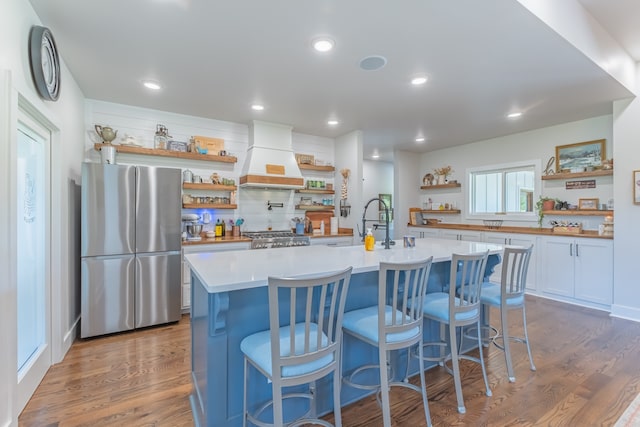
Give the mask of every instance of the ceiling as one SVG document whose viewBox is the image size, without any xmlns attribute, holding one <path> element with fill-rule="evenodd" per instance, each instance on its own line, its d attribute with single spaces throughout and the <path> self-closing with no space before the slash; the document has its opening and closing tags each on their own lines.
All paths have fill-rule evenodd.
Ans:
<svg viewBox="0 0 640 427">
<path fill-rule="evenodd" d="M 64 61 L 87 98 L 248 124 L 255 119 L 292 125 L 295 132 L 334 138 L 358 129 L 363 131 L 365 159 L 378 152 L 383 160 L 392 160 L 393 148 L 421 152 L 611 113 L 611 100 L 631 96 L 623 86 L 515 1 L 485 0 L 374 2 L 367 0 L 334 1 L 256 0 L 112 0 L 99 2 L 82 0 L 29 0 L 45 26 L 51 28 Z M 638 61 L 640 53 L 640 35 L 635 17 L 640 16 L 640 3 L 636 0 L 579 0 Z M 317 53 L 311 47 L 312 40 L 321 34 L 333 37 L 336 47 L 329 53 Z M 385 56 L 388 64 L 377 71 L 364 71 L 358 62 L 370 55 Z M 144 79 L 154 79 L 164 87 L 155 93 L 140 85 Z M 410 85 L 410 78 L 424 74 L 430 80 L 420 88 Z M 513 110 L 525 113 L 517 120 L 505 118 Z M 253 102 L 266 106 L 261 112 L 251 110 Z M 328 119 L 338 119 L 339 125 L 327 126 Z M 414 141 L 420 136 L 427 138 L 422 144 Z"/>
</svg>

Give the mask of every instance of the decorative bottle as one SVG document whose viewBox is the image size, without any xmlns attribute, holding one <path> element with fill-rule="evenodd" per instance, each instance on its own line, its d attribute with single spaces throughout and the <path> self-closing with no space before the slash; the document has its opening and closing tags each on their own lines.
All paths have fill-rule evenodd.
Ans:
<svg viewBox="0 0 640 427">
<path fill-rule="evenodd" d="M 370 251 L 374 251 L 375 239 L 372 233 L 372 229 L 368 227 L 364 242 L 365 244 L 365 250 Z"/>
</svg>

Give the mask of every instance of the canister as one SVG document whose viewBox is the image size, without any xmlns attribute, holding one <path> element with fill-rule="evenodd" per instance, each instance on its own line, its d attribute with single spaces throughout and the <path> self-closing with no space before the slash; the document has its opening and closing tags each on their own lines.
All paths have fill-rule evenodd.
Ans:
<svg viewBox="0 0 640 427">
<path fill-rule="evenodd" d="M 115 158 L 116 154 L 116 148 L 113 146 L 109 144 L 103 144 L 100 151 L 101 155 L 101 159 L 102 163 L 109 164 L 116 164 Z"/>
</svg>

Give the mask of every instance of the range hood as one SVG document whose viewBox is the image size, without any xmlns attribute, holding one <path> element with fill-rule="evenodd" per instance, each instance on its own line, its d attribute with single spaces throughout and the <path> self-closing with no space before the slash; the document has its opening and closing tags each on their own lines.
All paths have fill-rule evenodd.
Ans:
<svg viewBox="0 0 640 427">
<path fill-rule="evenodd" d="M 241 187 L 275 188 L 286 189 L 299 189 L 304 188 L 304 181 L 296 160 L 292 147 L 292 126 L 257 121 L 253 121 L 250 126 L 249 139 L 249 145 L 239 181 Z"/>
</svg>

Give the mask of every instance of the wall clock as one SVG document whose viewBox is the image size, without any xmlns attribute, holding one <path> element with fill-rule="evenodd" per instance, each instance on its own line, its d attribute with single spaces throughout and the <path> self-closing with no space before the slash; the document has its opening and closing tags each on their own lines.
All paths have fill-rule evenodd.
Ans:
<svg viewBox="0 0 640 427">
<path fill-rule="evenodd" d="M 31 73 L 38 93 L 44 100 L 57 101 L 60 91 L 60 67 L 58 51 L 51 31 L 47 28 L 40 26 L 33 26 L 30 33 L 29 46 L 29 53 Z"/>
</svg>

